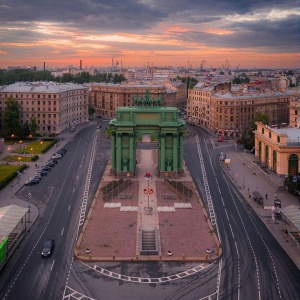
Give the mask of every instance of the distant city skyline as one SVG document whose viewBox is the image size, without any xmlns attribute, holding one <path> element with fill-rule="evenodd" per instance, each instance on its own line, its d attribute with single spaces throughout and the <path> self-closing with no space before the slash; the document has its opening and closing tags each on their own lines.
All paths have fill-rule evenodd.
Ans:
<svg viewBox="0 0 300 300">
<path fill-rule="evenodd" d="M 58 2 L 51 0 L 39 1 L 3 0 L 0 4 L 0 68 L 11 66 L 35 66 L 42 68 L 45 61 L 47 67 L 74 65 L 78 66 L 81 59 L 84 67 L 92 65 L 102 67 L 112 66 L 112 58 L 125 68 L 148 66 L 182 66 L 197 68 L 205 60 L 204 67 L 221 67 L 228 61 L 229 68 L 299 68 L 300 57 L 299 36 L 299 19 L 300 15 L 299 2 L 294 0 L 278 1 L 259 0 L 247 1 L 225 0 L 200 1 L 190 0 L 181 1 L 153 0 L 126 0 L 122 1 L 112 0 L 92 0 L 88 1 L 78 0 L 71 1 L 63 0 Z"/>
</svg>

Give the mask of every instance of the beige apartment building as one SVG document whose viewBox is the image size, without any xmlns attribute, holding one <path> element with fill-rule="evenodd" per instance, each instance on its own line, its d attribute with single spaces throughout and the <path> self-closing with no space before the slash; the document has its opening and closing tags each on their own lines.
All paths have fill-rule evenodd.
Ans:
<svg viewBox="0 0 300 300">
<path fill-rule="evenodd" d="M 116 109 L 120 106 L 133 106 L 133 98 L 135 95 L 142 98 L 148 89 L 151 97 L 155 97 L 162 96 L 162 105 L 167 106 L 176 106 L 176 91 L 168 89 L 165 85 L 159 84 L 106 84 L 100 83 L 92 85 L 89 99 L 90 105 L 94 107 L 96 114 L 112 117 L 116 117 Z"/>
<path fill-rule="evenodd" d="M 297 175 L 300 169 L 299 161 L 300 153 L 300 128 L 287 128 L 275 129 L 261 123 L 262 122 L 256 122 L 257 128 L 255 131 L 255 154 L 259 160 L 271 170 L 279 174 L 288 174 Z"/>
<path fill-rule="evenodd" d="M 293 99 L 290 101 L 289 112 L 290 116 L 289 125 L 291 127 L 296 127 L 300 128 L 300 98 L 296 98 L 298 99 Z"/>
<path fill-rule="evenodd" d="M 3 129 L 3 116 L 5 111 L 6 105 L 5 103 L 7 98 L 13 98 L 18 102 L 20 109 L 20 122 L 23 124 L 27 122 L 30 123 L 31 118 L 35 118 L 39 126 L 38 132 L 47 134 L 54 133 L 58 134 L 66 129 L 75 127 L 77 125 L 88 121 L 88 88 L 82 86 L 77 84 L 69 83 L 43 82 L 19 82 L 14 84 L 0 87 L 0 124 Z"/>
<path fill-rule="evenodd" d="M 259 112 L 269 115 L 270 119 L 270 124 L 277 128 L 282 124 L 288 124 L 289 120 L 289 102 L 295 92 L 289 91 L 272 91 L 267 89 L 263 91 L 249 89 L 243 85 L 231 86 L 231 83 L 211 84 L 207 83 L 196 85 L 191 91 L 189 88 L 188 105 L 188 114 L 190 122 L 202 125 L 212 130 L 217 134 L 227 137 L 239 137 L 247 134 L 250 129 L 251 122 Z"/>
</svg>

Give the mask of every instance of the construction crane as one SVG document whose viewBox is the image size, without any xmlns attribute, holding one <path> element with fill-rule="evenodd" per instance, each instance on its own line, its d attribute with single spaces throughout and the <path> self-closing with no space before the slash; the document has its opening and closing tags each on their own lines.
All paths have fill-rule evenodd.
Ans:
<svg viewBox="0 0 300 300">
<path fill-rule="evenodd" d="M 230 69 L 230 65 L 228 59 L 226 59 L 225 64 L 221 66 L 225 69 Z"/>
<path fill-rule="evenodd" d="M 200 65 L 200 69 L 201 71 L 206 63 L 206 60 L 205 59 L 201 61 Z"/>
</svg>

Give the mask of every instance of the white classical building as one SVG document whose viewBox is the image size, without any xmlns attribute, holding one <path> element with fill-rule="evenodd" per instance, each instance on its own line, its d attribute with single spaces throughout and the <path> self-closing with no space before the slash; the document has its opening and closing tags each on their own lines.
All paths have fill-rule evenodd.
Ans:
<svg viewBox="0 0 300 300">
<path fill-rule="evenodd" d="M 18 102 L 20 109 L 20 122 L 23 124 L 27 122 L 30 123 L 32 117 L 34 117 L 39 126 L 38 132 L 43 133 L 55 133 L 57 134 L 68 128 L 72 128 L 77 125 L 88 121 L 88 88 L 78 84 L 68 83 L 44 82 L 19 82 L 14 84 L 0 87 L 0 125 L 3 130 L 3 118 L 6 106 L 6 100 L 9 98 L 13 98 Z"/>
</svg>

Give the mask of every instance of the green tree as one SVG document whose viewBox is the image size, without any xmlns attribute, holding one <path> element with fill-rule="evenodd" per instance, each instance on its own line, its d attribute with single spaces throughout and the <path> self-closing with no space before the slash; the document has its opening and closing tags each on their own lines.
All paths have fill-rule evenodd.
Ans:
<svg viewBox="0 0 300 300">
<path fill-rule="evenodd" d="M 21 137 L 24 138 L 28 138 L 28 137 L 30 134 L 30 128 L 28 122 L 26 122 L 22 125 L 24 126 L 21 126 L 21 133 L 22 131 Z"/>
<path fill-rule="evenodd" d="M 13 134 L 19 136 L 21 135 L 20 116 L 19 118 L 20 114 L 19 105 L 16 100 L 10 97 L 6 99 L 6 106 L 4 114 L 4 128 L 5 134 L 9 136 Z"/>
<path fill-rule="evenodd" d="M 94 107 L 90 105 L 88 107 L 88 113 L 89 115 L 93 115 L 95 111 Z"/>
<path fill-rule="evenodd" d="M 242 82 L 240 78 L 236 77 L 233 79 L 233 84 L 241 84 L 241 82 Z"/>
<path fill-rule="evenodd" d="M 255 131 L 257 127 L 255 123 L 257 122 L 261 122 L 266 125 L 269 125 L 270 119 L 269 115 L 259 112 L 257 114 L 253 120 L 251 120 L 250 129 L 247 136 L 245 137 L 244 138 L 244 145 L 247 146 L 254 146 L 254 131 Z"/>
<path fill-rule="evenodd" d="M 119 74 L 114 74 L 113 78 L 113 82 L 114 84 L 118 83 L 122 83 L 121 82 L 126 80 L 126 79 L 123 74 L 117 75 Z"/>
<path fill-rule="evenodd" d="M 74 75 L 69 73 L 64 73 L 61 79 L 61 81 L 62 83 L 67 82 L 74 82 Z"/>
<path fill-rule="evenodd" d="M 31 117 L 29 125 L 30 133 L 31 134 L 32 134 L 34 138 L 36 135 L 36 133 L 38 129 L 38 124 L 35 117 Z"/>
</svg>

